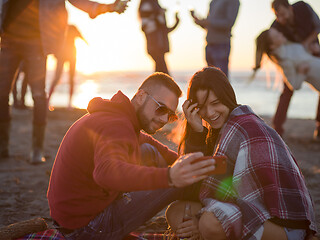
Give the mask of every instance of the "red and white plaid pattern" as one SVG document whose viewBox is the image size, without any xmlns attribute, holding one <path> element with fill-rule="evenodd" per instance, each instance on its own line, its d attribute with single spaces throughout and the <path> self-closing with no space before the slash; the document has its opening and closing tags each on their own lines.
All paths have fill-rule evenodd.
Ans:
<svg viewBox="0 0 320 240">
<path fill-rule="evenodd" d="M 16 239 L 17 240 L 37 240 L 35 239 L 42 240 L 65 240 L 64 236 L 57 230 L 55 229 L 49 229 L 41 232 L 29 234 L 23 237 Z"/>
<path fill-rule="evenodd" d="M 214 212 L 223 225 L 229 239 L 255 239 L 254 234 L 266 220 L 275 217 L 286 220 L 305 221 L 309 225 L 309 229 L 316 232 L 316 228 L 313 203 L 305 183 L 304 178 L 294 158 L 286 145 L 279 135 L 260 118 L 253 113 L 249 106 L 242 105 L 233 110 L 227 122 L 221 130 L 216 146 L 215 155 L 226 155 L 229 167 L 227 174 L 222 176 L 212 176 L 203 181 L 200 193 L 200 198 L 207 209 Z M 242 226 L 241 237 L 236 237 L 239 224 Z M 234 205 L 234 209 L 222 204 L 227 202 Z M 214 198 L 214 202 L 209 200 Z"/>
</svg>

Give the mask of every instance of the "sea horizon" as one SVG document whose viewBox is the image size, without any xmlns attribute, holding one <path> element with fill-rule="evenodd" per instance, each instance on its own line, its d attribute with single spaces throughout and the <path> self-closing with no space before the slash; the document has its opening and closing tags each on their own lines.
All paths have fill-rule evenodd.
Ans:
<svg viewBox="0 0 320 240">
<path fill-rule="evenodd" d="M 73 99 L 72 104 L 74 108 L 86 108 L 89 101 L 94 97 L 111 98 L 116 92 L 121 91 L 131 99 L 140 85 L 147 76 L 153 72 L 149 71 L 113 71 L 111 72 L 98 72 L 91 74 L 76 73 Z M 281 78 L 277 73 L 270 71 L 271 72 L 262 71 L 258 73 L 254 80 L 250 82 L 251 71 L 243 70 L 232 71 L 231 69 L 229 79 L 235 91 L 237 98 L 239 104 L 245 104 L 250 106 L 257 114 L 272 117 L 276 109 L 283 84 Z M 318 93 L 310 88 L 305 82 L 300 90 L 295 91 L 290 103 L 288 114 L 288 118 L 309 119 L 314 119 L 316 114 L 316 109 L 318 101 Z M 60 82 L 51 98 L 50 105 L 54 107 L 67 107 L 68 103 L 69 93 L 68 73 L 64 72 L 61 78 Z M 188 82 L 195 71 L 186 71 L 180 70 L 178 71 L 172 71 L 171 74 L 182 90 L 183 94 L 179 102 L 178 111 L 181 111 L 181 104 L 185 101 Z M 47 93 L 51 83 L 54 73 L 51 69 L 47 71 L 46 85 Z M 30 106 L 34 105 L 29 89 L 26 95 L 26 105 Z M 12 96 L 9 102 L 12 103 Z"/>
</svg>

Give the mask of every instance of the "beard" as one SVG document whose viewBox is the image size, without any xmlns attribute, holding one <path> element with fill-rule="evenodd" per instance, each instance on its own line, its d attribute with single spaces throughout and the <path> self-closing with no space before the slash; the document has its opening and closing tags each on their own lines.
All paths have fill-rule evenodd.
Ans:
<svg viewBox="0 0 320 240">
<path fill-rule="evenodd" d="M 145 131 L 145 132 L 149 134 L 153 134 L 157 131 L 156 130 L 151 128 L 150 125 L 150 124 L 152 121 L 152 119 L 149 120 L 145 112 L 144 111 L 145 107 L 145 103 L 139 107 L 137 111 L 137 116 L 141 129 Z"/>
</svg>

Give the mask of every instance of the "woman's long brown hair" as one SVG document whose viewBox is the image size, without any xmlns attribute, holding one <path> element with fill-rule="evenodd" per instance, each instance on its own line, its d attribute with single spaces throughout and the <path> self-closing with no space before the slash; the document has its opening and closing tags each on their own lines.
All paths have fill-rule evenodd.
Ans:
<svg viewBox="0 0 320 240">
<path fill-rule="evenodd" d="M 219 69 L 214 67 L 206 67 L 199 71 L 194 74 L 190 80 L 188 89 L 187 94 L 187 99 L 193 102 L 197 102 L 196 94 L 198 90 L 207 90 L 207 98 L 210 90 L 215 93 L 220 102 L 229 108 L 230 112 L 238 106 L 235 94 L 233 88 L 225 74 Z M 181 153 L 184 147 L 186 139 L 190 131 L 190 126 L 185 119 L 185 126 L 183 136 L 180 142 L 178 151 Z M 210 129 L 207 139 L 211 137 L 216 136 L 214 129 Z M 220 129 L 215 130 L 219 131 Z"/>
</svg>

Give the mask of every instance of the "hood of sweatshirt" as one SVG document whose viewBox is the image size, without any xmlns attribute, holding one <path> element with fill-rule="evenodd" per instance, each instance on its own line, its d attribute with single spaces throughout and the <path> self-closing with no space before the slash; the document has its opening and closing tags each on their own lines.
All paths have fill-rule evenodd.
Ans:
<svg viewBox="0 0 320 240">
<path fill-rule="evenodd" d="M 110 100 L 108 99 L 103 99 L 100 97 L 93 98 L 89 103 L 87 109 L 88 113 L 90 114 L 98 112 L 104 112 L 115 113 L 119 114 L 124 115 L 130 120 L 134 127 L 137 133 L 141 130 L 139 122 L 137 117 L 136 112 L 129 98 L 126 96 L 120 91 L 118 91 Z"/>
</svg>

